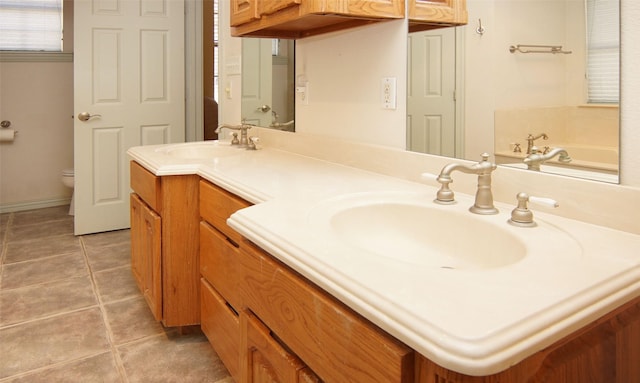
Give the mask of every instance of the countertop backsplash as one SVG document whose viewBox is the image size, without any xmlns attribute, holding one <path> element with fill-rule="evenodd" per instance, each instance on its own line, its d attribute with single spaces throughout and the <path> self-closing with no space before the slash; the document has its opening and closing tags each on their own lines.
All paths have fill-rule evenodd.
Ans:
<svg viewBox="0 0 640 383">
<path fill-rule="evenodd" d="M 560 206 L 556 209 L 537 206 L 532 206 L 532 210 L 544 211 L 553 214 L 640 235 L 640 188 L 561 176 L 505 167 L 499 167 L 493 174 L 492 182 L 494 198 L 498 201 L 515 205 L 518 192 L 525 192 L 533 196 L 553 198 L 558 201 Z M 283 132 L 270 129 L 257 128 L 252 130 L 252 135 L 258 136 L 264 146 L 270 147 L 408 180 L 436 186 L 434 181 L 425 180 L 421 175 L 426 172 L 438 175 L 443 166 L 451 162 L 472 163 L 468 161 L 412 152 L 386 147 L 300 133 Z M 453 191 L 475 195 L 477 177 L 468 174 L 453 173 L 453 182 L 450 186 Z"/>
</svg>

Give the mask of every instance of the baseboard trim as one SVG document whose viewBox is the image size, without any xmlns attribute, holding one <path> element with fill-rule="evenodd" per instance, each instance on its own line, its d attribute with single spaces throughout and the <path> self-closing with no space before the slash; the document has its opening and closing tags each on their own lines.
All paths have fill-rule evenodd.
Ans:
<svg viewBox="0 0 640 383">
<path fill-rule="evenodd" d="M 57 199 L 34 201 L 24 202 L 12 204 L 4 204 L 0 205 L 0 213 L 6 213 L 22 211 L 38 209 L 59 206 L 65 205 L 69 205 L 71 201 L 71 198 L 60 198 L 62 199 Z"/>
</svg>

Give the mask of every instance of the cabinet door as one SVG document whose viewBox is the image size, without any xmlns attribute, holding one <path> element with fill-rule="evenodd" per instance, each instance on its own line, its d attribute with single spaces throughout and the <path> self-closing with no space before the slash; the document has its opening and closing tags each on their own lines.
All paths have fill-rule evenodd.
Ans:
<svg viewBox="0 0 640 383">
<path fill-rule="evenodd" d="M 132 273 L 137 284 L 141 291 L 143 292 L 144 280 L 144 259 L 141 246 L 142 242 L 142 213 L 143 203 L 138 195 L 133 192 L 130 196 L 130 216 L 131 254 L 131 261 Z"/>
<path fill-rule="evenodd" d="M 258 8 L 258 0 L 230 0 L 230 25 L 235 26 L 255 20 L 259 19 Z"/>
<path fill-rule="evenodd" d="M 467 20 L 466 0 L 409 0 L 408 5 L 409 20 L 414 21 L 421 21 L 430 23 L 454 25 L 461 24 L 466 24 Z"/>
<path fill-rule="evenodd" d="M 162 319 L 162 293 L 161 270 L 161 218 L 152 210 L 134 193 L 131 196 L 131 245 L 132 271 L 138 285 L 151 309 L 153 316 L 158 321 Z"/>
<path fill-rule="evenodd" d="M 260 15 L 264 15 L 273 13 L 284 9 L 293 6 L 300 5 L 302 2 L 302 0 L 260 0 L 259 5 L 259 9 L 258 11 Z"/>
<path fill-rule="evenodd" d="M 246 311 L 241 314 L 242 340 L 241 345 L 241 383 L 298 383 L 301 370 L 305 372 L 305 367 L 301 360 L 289 352 L 275 340 L 270 331 L 253 313 Z"/>
</svg>

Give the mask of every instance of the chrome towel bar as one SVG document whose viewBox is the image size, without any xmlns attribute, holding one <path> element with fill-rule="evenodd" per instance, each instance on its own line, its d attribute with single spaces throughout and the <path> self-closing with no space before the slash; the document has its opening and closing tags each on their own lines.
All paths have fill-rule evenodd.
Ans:
<svg viewBox="0 0 640 383">
<path fill-rule="evenodd" d="M 533 45 L 520 44 L 516 45 L 511 45 L 508 50 L 512 53 L 518 52 L 523 53 L 540 53 L 563 54 L 571 54 L 573 51 L 564 51 L 562 45 Z"/>
</svg>

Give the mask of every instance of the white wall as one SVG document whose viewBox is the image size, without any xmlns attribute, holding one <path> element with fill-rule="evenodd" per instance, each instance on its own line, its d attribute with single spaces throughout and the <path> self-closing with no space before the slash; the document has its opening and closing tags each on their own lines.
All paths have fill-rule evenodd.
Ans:
<svg viewBox="0 0 640 383">
<path fill-rule="evenodd" d="M 33 207 L 68 203 L 72 191 L 61 184 L 61 173 L 63 168 L 73 168 L 73 62 L 0 62 L 0 119 L 11 121 L 12 127 L 19 132 L 13 143 L 4 142 L 0 144 L 0 208 L 4 211 Z"/>
<path fill-rule="evenodd" d="M 395 20 L 350 30 L 298 40 L 296 48 L 296 77 L 305 76 L 309 85 L 309 105 L 304 105 L 300 100 L 300 95 L 296 100 L 296 131 L 342 138 L 355 141 L 385 145 L 398 148 L 405 148 L 407 55 L 407 42 L 406 35 L 407 25 L 405 20 Z M 395 77 L 397 82 L 397 110 L 390 110 L 382 108 L 381 83 L 383 77 Z"/>
<path fill-rule="evenodd" d="M 0 143 L 0 212 L 19 210 L 65 204 L 69 202 L 72 190 L 62 185 L 61 174 L 63 169 L 73 167 L 73 63 L 68 56 L 68 61 L 44 62 L 16 62 L 0 61 L 0 119 L 11 121 L 13 127 L 20 132 L 13 143 Z M 73 0 L 64 0 L 64 32 L 63 53 L 73 53 Z"/>
</svg>

